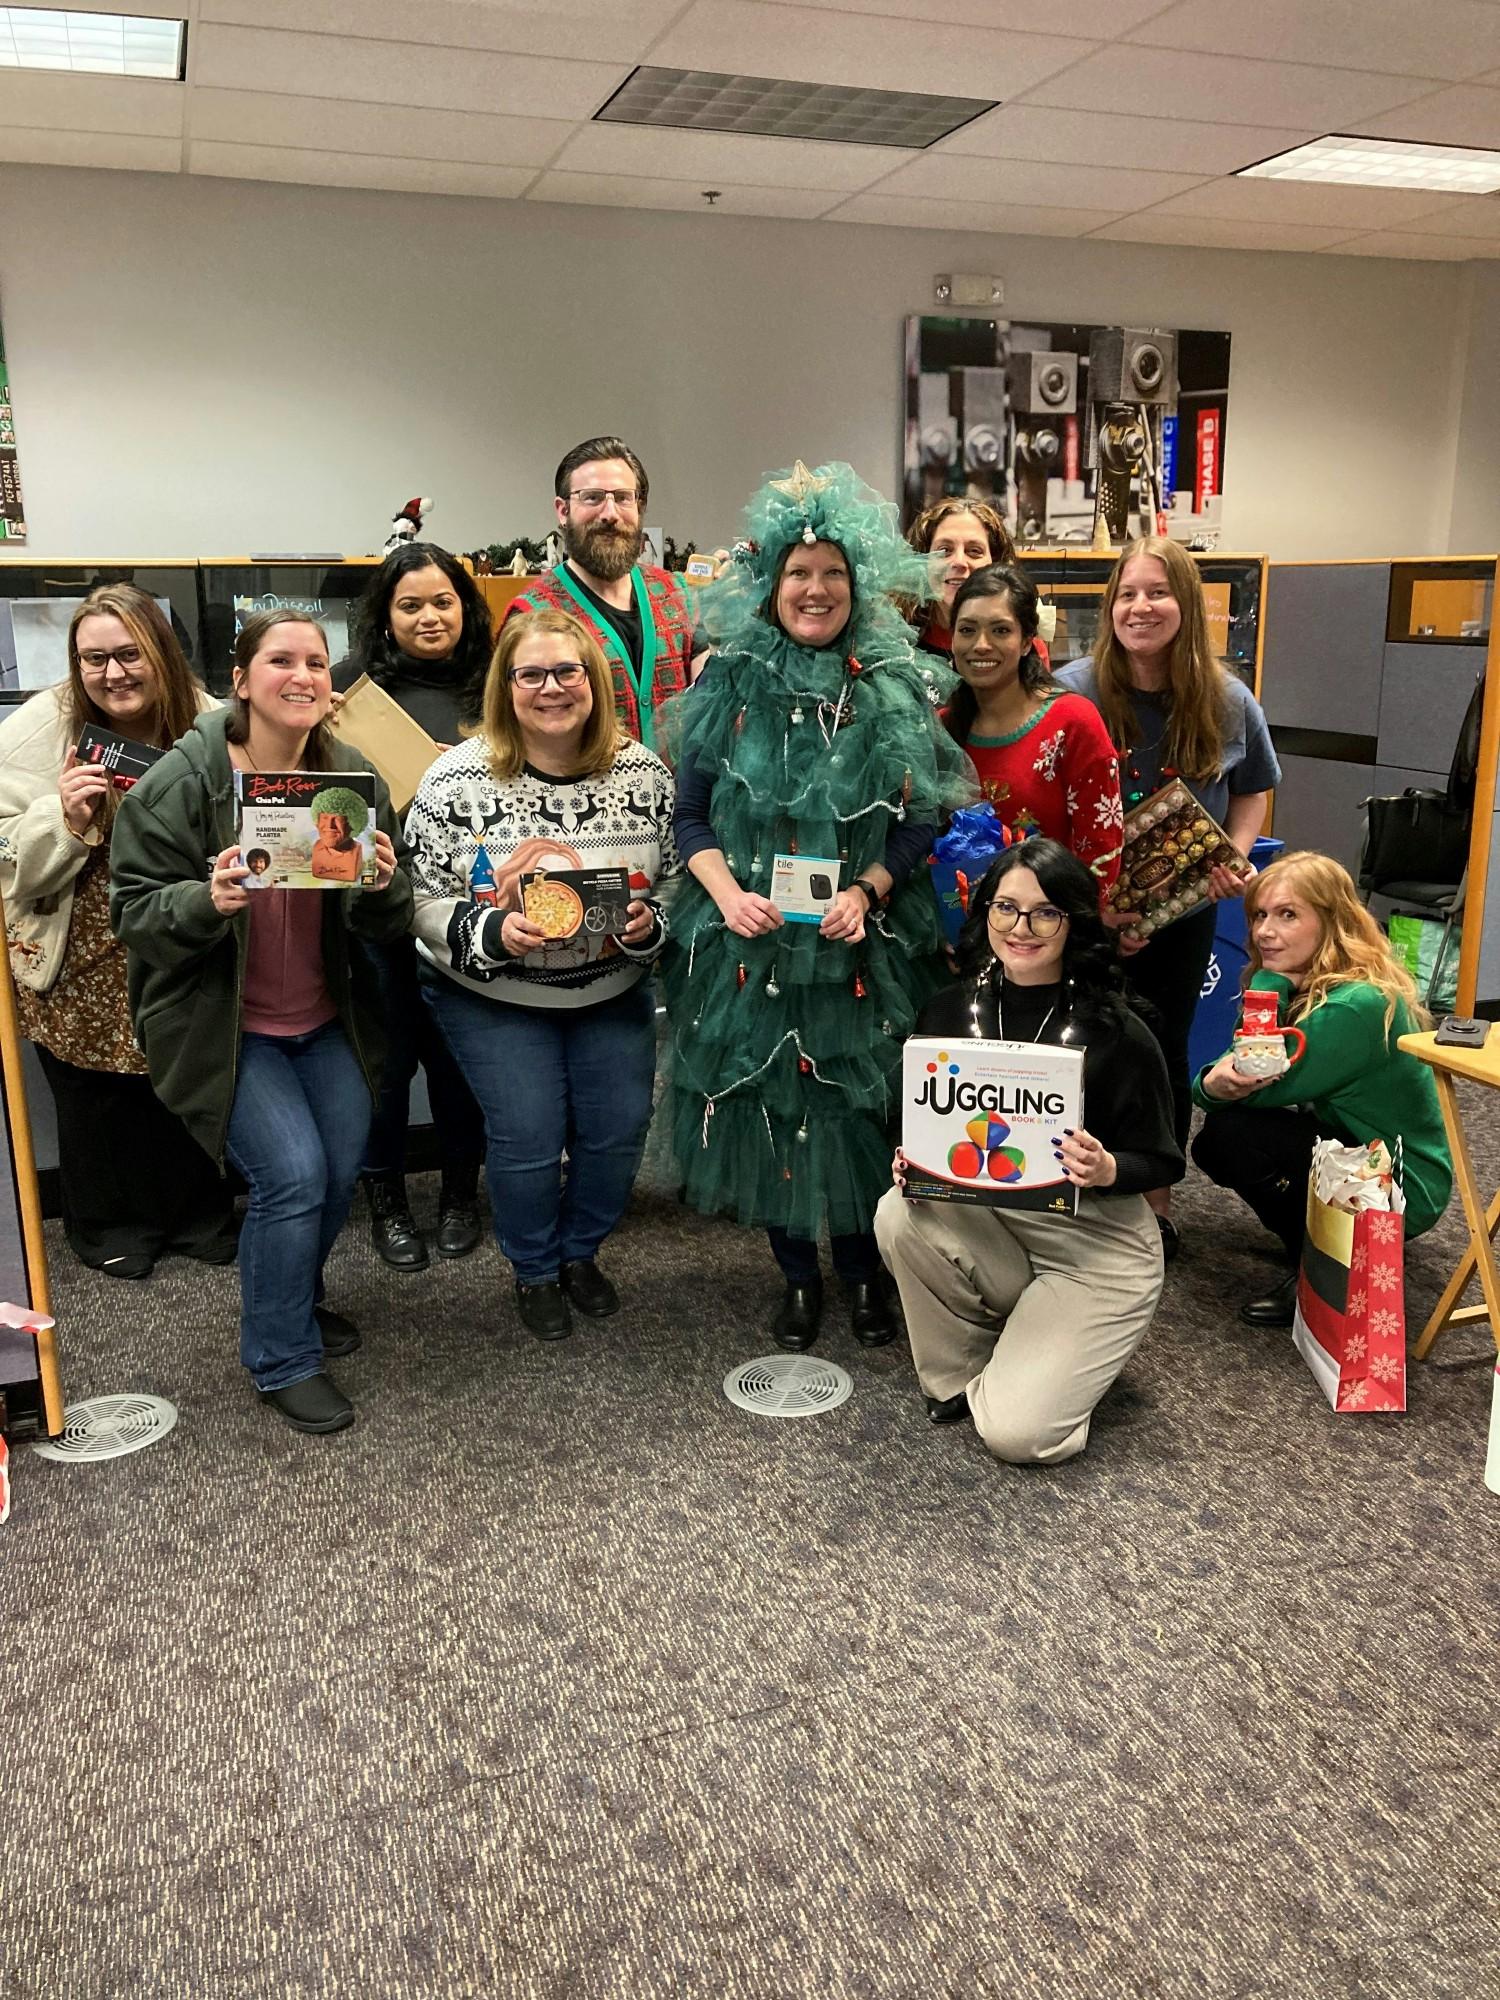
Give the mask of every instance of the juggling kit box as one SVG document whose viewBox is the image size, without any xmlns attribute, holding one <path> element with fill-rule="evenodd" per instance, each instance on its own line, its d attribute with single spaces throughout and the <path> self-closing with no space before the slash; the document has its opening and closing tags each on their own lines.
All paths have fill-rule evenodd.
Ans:
<svg viewBox="0 0 1500 2000">
<path fill-rule="evenodd" d="M 943 1040 L 915 1037 L 904 1044 L 902 1149 L 907 1158 L 907 1198 L 950 1200 L 1002 1207 L 1076 1214 L 1079 1190 L 1064 1177 L 1054 1153 L 1054 1137 L 1082 1125 L 1083 1049 L 994 1040 Z"/>
</svg>

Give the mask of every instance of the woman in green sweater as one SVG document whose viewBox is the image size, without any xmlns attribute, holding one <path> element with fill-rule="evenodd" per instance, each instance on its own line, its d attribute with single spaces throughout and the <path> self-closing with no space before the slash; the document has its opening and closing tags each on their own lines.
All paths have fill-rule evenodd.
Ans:
<svg viewBox="0 0 1500 2000">
<path fill-rule="evenodd" d="M 1209 1114 L 1191 1148 L 1194 1161 L 1209 1178 L 1239 1194 L 1286 1248 L 1293 1272 L 1267 1297 L 1242 1306 L 1241 1318 L 1254 1326 L 1289 1326 L 1293 1322 L 1311 1150 L 1317 1137 L 1401 1145 L 1406 1234 L 1413 1238 L 1434 1226 L 1448 1203 L 1452 1181 L 1451 1163 L 1431 1070 L 1396 1047 L 1399 1036 L 1430 1024 L 1412 982 L 1358 896 L 1344 867 L 1319 853 L 1285 855 L 1257 877 L 1245 899 L 1251 948 L 1247 987 L 1279 995 L 1279 1022 L 1302 1029 L 1306 1049 L 1283 1075 L 1269 1079 L 1241 1075 L 1228 1053 L 1198 1075 L 1194 1100 Z"/>
</svg>

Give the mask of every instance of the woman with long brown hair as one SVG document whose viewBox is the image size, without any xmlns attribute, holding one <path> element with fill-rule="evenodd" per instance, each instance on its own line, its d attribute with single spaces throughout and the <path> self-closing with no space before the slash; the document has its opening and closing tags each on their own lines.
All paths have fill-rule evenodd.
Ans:
<svg viewBox="0 0 1500 2000">
<path fill-rule="evenodd" d="M 243 1177 L 251 1195 L 240 1247 L 241 1359 L 264 1400 L 300 1432 L 331 1433 L 353 1422 L 353 1406 L 326 1373 L 326 1360 L 360 1345 L 359 1329 L 323 1304 L 323 1267 L 349 1209 L 378 1085 L 380 1047 L 372 968 L 352 938 L 385 939 L 405 932 L 412 910 L 410 884 L 397 866 L 388 794 L 375 775 L 375 878 L 369 888 L 246 886 L 253 871 L 239 845 L 235 774 L 360 771 L 363 760 L 326 727 L 333 695 L 326 634 L 303 613 L 268 611 L 249 617 L 236 640 L 229 707 L 201 718 L 125 799 L 116 833 L 110 913 L 127 951 L 132 1012 L 154 1083 L 220 1167 L 227 1159 Z"/>
<path fill-rule="evenodd" d="M 1126 813 L 1178 777 L 1246 857 L 1264 822 L 1270 793 L 1282 776 L 1263 713 L 1250 690 L 1218 661 L 1210 640 L 1207 609 L 1197 566 L 1180 544 L 1152 535 L 1124 548 L 1106 585 L 1093 657 L 1071 662 L 1055 674 L 1060 685 L 1086 695 L 1100 711 L 1119 756 L 1122 803 Z M 1216 922 L 1214 901 L 1244 893 L 1244 879 L 1222 866 L 1213 870 L 1210 904 L 1141 942 L 1120 938 L 1131 985 L 1153 1008 L 1173 1090 L 1175 1135 L 1185 1148 L 1192 1118 L 1187 1042 L 1212 948 Z M 1149 1194 L 1169 1260 L 1179 1245 L 1169 1212 L 1170 1192 L 1164 1188 Z"/>
<path fill-rule="evenodd" d="M 79 737 L 89 723 L 148 750 L 165 751 L 213 701 L 195 679 L 164 612 L 150 596 L 127 582 L 92 590 L 69 621 L 67 679 L 34 694 L 0 724 L 0 882 L 21 1033 L 34 1043 L 56 1107 L 61 1196 L 65 1233 L 79 1260 L 116 1278 L 145 1278 L 161 1254 L 176 1252 L 220 1263 L 234 1258 L 230 1197 L 179 1120 L 157 1101 L 133 1035 L 126 995 L 125 954 L 110 930 L 108 906 L 111 839 L 120 792 L 109 767 L 78 756 Z"/>
<path fill-rule="evenodd" d="M 1431 1069 L 1396 1047 L 1399 1036 L 1430 1025 L 1413 983 L 1364 906 L 1346 869 L 1326 855 L 1308 852 L 1283 856 L 1257 877 L 1246 893 L 1250 953 L 1246 989 L 1278 996 L 1280 1024 L 1300 1027 L 1306 1041 L 1300 1057 L 1278 1078 L 1243 1075 L 1228 1053 L 1201 1073 L 1193 1094 L 1208 1115 L 1192 1147 L 1194 1161 L 1211 1179 L 1239 1194 L 1284 1247 L 1292 1270 L 1271 1295 L 1241 1307 L 1241 1317 L 1254 1326 L 1290 1326 L 1303 1235 L 1309 1162 L 1316 1137 L 1383 1142 L 1394 1152 L 1400 1141 L 1407 1236 L 1421 1235 L 1441 1217 L 1451 1193 L 1451 1162 Z"/>
</svg>

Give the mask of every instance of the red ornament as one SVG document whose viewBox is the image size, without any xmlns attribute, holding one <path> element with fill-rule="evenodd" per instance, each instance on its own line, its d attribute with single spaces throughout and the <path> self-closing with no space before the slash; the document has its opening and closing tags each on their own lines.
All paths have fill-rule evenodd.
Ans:
<svg viewBox="0 0 1500 2000">
<path fill-rule="evenodd" d="M 736 978 L 737 988 L 742 988 L 746 985 L 747 974 L 745 965 L 741 962 L 737 967 L 737 974 Z"/>
<path fill-rule="evenodd" d="M 854 994 L 857 999 L 863 999 L 867 997 L 867 989 L 861 973 L 856 972 L 854 982 Z"/>
<path fill-rule="evenodd" d="M 851 656 L 848 661 L 848 671 L 852 677 L 857 677 L 862 671 L 861 665 L 855 657 Z"/>
<path fill-rule="evenodd" d="M 812 1073 L 813 1066 L 810 1060 L 805 1057 L 799 1057 L 798 1063 L 799 1073 L 805 1076 Z"/>
</svg>

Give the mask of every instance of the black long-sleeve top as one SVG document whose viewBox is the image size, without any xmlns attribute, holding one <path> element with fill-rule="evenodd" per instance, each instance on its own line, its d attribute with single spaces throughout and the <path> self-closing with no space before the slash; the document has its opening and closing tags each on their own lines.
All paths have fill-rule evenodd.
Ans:
<svg viewBox="0 0 1500 2000">
<path fill-rule="evenodd" d="M 1017 986 L 1006 980 L 983 977 L 956 981 L 929 1000 L 918 1018 L 916 1033 L 926 1037 L 1035 1041 L 1085 1049 L 1083 1115 L 1085 1129 L 1115 1156 L 1117 1178 L 1111 1187 L 1092 1190 L 1099 1195 L 1137 1194 L 1182 1180 L 1187 1164 L 1173 1133 L 1171 1089 L 1161 1049 L 1142 1019 L 1122 1003 L 1091 1012 L 1069 1012 L 1064 985 Z"/>
</svg>

